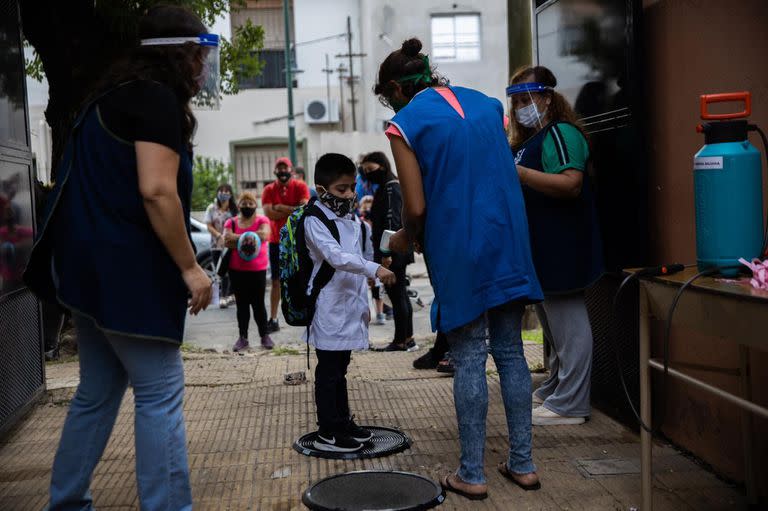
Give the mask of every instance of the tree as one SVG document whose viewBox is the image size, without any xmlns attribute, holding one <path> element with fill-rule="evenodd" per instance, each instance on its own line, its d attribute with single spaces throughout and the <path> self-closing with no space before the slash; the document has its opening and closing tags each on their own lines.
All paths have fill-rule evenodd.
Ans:
<svg viewBox="0 0 768 511">
<path fill-rule="evenodd" d="M 44 115 L 52 130 L 52 160 L 54 168 L 62 153 L 78 109 L 106 68 L 137 43 L 138 20 L 147 9 L 158 3 L 184 5 L 195 11 L 208 27 L 232 6 L 244 5 L 243 0 L 20 0 L 23 33 L 26 40 L 35 50 L 35 57 L 27 63 L 27 73 L 38 78 L 44 73 L 49 83 L 49 101 Z M 238 92 L 240 80 L 258 75 L 262 67 L 258 52 L 263 46 L 263 29 L 248 22 L 234 31 L 231 41 L 221 40 L 221 60 L 222 92 L 232 94 Z"/>
<path fill-rule="evenodd" d="M 221 184 L 227 183 L 231 183 L 234 178 L 234 169 L 232 165 L 211 158 L 196 156 L 193 168 L 194 185 L 192 193 L 192 210 L 198 211 L 206 209 L 215 197 L 217 189 Z"/>
</svg>

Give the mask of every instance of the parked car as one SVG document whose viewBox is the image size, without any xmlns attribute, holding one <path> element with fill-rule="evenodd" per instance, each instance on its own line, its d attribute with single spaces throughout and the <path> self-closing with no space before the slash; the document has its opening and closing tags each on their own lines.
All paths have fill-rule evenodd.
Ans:
<svg viewBox="0 0 768 511">
<path fill-rule="evenodd" d="M 204 253 L 209 253 L 211 246 L 210 240 L 211 236 L 207 229 L 207 225 L 191 217 L 190 219 L 191 223 L 191 235 L 199 261 L 199 256 Z"/>
</svg>

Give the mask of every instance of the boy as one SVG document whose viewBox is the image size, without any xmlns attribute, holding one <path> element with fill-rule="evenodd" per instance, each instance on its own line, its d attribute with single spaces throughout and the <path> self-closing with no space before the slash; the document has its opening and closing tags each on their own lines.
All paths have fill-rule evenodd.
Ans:
<svg viewBox="0 0 768 511">
<path fill-rule="evenodd" d="M 336 270 L 331 280 L 319 293 L 312 322 L 308 332 L 310 344 L 316 348 L 318 362 L 315 373 L 315 393 L 319 430 L 314 445 L 319 450 L 335 452 L 354 452 L 361 449 L 364 442 L 370 440 L 371 433 L 355 424 L 349 410 L 346 374 L 352 350 L 362 350 L 368 348 L 368 325 L 370 318 L 367 295 L 367 279 L 377 278 L 388 284 L 394 283 L 395 277 L 393 273 L 377 264 L 364 259 L 361 246 L 362 240 L 360 226 L 353 218 L 356 168 L 350 159 L 340 154 L 328 153 L 319 158 L 315 167 L 315 181 L 319 198 L 316 205 L 329 220 L 334 222 L 339 232 L 338 242 L 318 218 L 306 217 L 304 226 L 306 241 L 314 270 L 307 292 L 309 296 L 314 276 L 324 260 Z"/>
</svg>

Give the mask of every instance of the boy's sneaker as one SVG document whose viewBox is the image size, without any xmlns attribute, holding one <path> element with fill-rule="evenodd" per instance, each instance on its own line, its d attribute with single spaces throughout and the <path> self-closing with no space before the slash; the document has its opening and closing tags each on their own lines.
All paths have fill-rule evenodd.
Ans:
<svg viewBox="0 0 768 511">
<path fill-rule="evenodd" d="M 379 325 L 379 326 L 387 324 L 386 323 L 386 316 L 384 313 L 381 313 L 377 314 L 376 319 L 374 322 L 375 325 Z"/>
<path fill-rule="evenodd" d="M 349 419 L 344 432 L 349 437 L 358 442 L 364 443 L 370 441 L 373 437 L 373 433 L 369 430 L 358 426 L 354 421 L 353 417 Z"/>
<path fill-rule="evenodd" d="M 279 331 L 280 329 L 279 323 L 277 319 L 271 319 L 268 321 L 267 328 L 267 332 L 270 333 L 274 333 Z"/>
<path fill-rule="evenodd" d="M 318 432 L 312 446 L 321 451 L 330 452 L 337 452 L 346 453 L 357 452 L 363 448 L 363 444 L 347 435 L 338 433 L 332 434 L 326 434 Z"/>
<path fill-rule="evenodd" d="M 233 352 L 238 352 L 246 349 L 249 347 L 249 343 L 247 339 L 248 338 L 240 337 L 236 342 L 233 347 Z"/>
<path fill-rule="evenodd" d="M 268 350 L 270 350 L 274 348 L 274 344 L 269 335 L 268 334 L 261 338 L 261 344 L 262 348 L 264 348 Z"/>
</svg>

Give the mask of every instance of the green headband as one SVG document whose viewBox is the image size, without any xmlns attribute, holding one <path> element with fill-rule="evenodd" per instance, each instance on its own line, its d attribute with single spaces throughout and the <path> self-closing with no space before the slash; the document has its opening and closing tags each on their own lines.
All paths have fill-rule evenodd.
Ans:
<svg viewBox="0 0 768 511">
<path fill-rule="evenodd" d="M 407 82 L 408 81 L 412 81 L 416 83 L 420 82 L 429 83 L 432 81 L 432 75 L 428 57 L 427 55 L 422 56 L 422 61 L 424 64 L 424 69 L 422 72 L 409 75 L 400 78 L 396 81 L 399 83 Z"/>
</svg>

